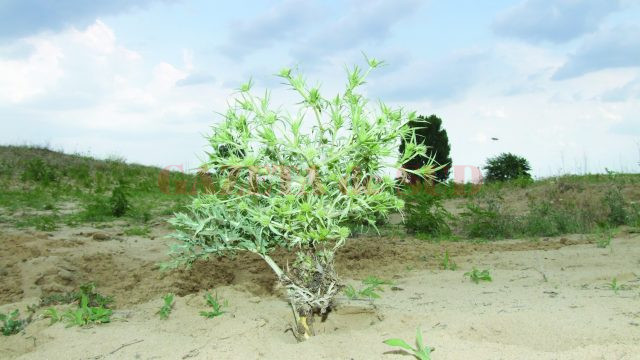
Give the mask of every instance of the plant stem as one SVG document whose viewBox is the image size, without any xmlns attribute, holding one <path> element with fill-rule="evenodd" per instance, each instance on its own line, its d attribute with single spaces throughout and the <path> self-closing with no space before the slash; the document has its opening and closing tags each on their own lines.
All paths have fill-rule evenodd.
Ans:
<svg viewBox="0 0 640 360">
<path fill-rule="evenodd" d="M 283 271 L 271 257 L 265 254 L 259 253 L 258 254 L 271 268 L 276 274 L 278 278 L 281 283 L 284 278 L 287 278 Z M 291 306 L 296 326 L 297 328 L 300 323 L 300 319 L 298 315 L 298 312 L 293 301 L 291 299 L 289 302 Z M 296 330 L 298 329 L 293 329 Z"/>
</svg>

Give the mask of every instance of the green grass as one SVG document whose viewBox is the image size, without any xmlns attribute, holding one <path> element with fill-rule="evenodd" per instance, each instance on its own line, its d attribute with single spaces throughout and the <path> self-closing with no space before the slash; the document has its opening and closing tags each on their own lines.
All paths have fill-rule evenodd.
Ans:
<svg viewBox="0 0 640 360">
<path fill-rule="evenodd" d="M 51 215 L 47 215 L 25 216 L 15 222 L 16 227 L 20 228 L 24 228 L 31 227 L 41 231 L 53 231 L 58 229 L 60 220 L 59 216 L 55 214 Z"/>
<path fill-rule="evenodd" d="M 571 175 L 526 182 L 517 180 L 479 185 L 453 183 L 407 187 L 402 194 L 407 203 L 405 228 L 379 226 L 385 236 L 405 237 L 405 230 L 414 232 L 414 237 L 428 241 L 454 241 L 471 240 L 477 242 L 510 238 L 559 236 L 564 234 L 597 232 L 602 228 L 614 228 L 620 225 L 640 227 L 640 192 L 631 189 L 640 189 L 640 174 L 622 174 L 613 173 L 601 175 Z M 42 147 L 16 146 L 0 146 L 0 223 L 43 231 L 54 231 L 62 227 L 91 223 L 97 226 L 101 223 L 121 219 L 133 225 L 124 231 L 130 236 L 149 236 L 147 222 L 154 218 L 169 216 L 183 209 L 191 200 L 187 194 L 195 182 L 197 191 L 202 191 L 202 183 L 193 175 L 174 172 L 167 175 L 160 168 L 128 163 L 117 157 L 101 160 L 78 154 L 65 154 Z M 441 206 L 440 199 L 463 198 L 468 202 L 462 214 L 454 217 Z M 514 197 L 525 203 L 526 211 L 515 213 L 506 207 Z"/>
<path fill-rule="evenodd" d="M 450 258 L 449 252 L 445 250 L 444 255 L 443 253 L 441 264 L 443 269 L 446 270 L 450 270 L 454 271 L 457 269 L 457 265 L 452 258 Z"/>
<path fill-rule="evenodd" d="M 125 235 L 130 236 L 148 236 L 150 233 L 150 228 L 146 226 L 135 226 L 125 230 Z"/>
<path fill-rule="evenodd" d="M 604 228 L 614 228 L 621 225 L 637 226 L 640 222 L 640 191 L 640 175 L 625 174 L 616 176 L 604 175 L 571 176 L 532 182 L 525 191 L 520 191 L 511 183 L 490 183 L 467 204 L 466 210 L 459 216 L 457 231 L 467 238 L 495 240 L 509 238 L 538 237 L 546 237 L 577 233 L 584 234 L 597 232 Z M 514 212 L 509 206 L 513 198 L 522 202 L 526 201 L 526 210 Z M 511 200 L 504 200 L 508 195 Z"/>
<path fill-rule="evenodd" d="M 159 168 L 127 163 L 123 159 L 113 158 L 101 160 L 82 155 L 65 154 L 42 147 L 18 146 L 0 146 L 0 202 L 3 212 L 0 221 L 24 228 L 33 228 L 44 231 L 51 231 L 65 225 L 72 226 L 83 223 L 98 223 L 121 218 L 133 223 L 143 224 L 155 216 L 167 216 L 180 209 L 190 202 L 190 197 L 183 190 L 192 190 L 194 182 L 198 191 L 202 190 L 201 184 L 194 175 L 177 172 L 166 173 Z M 59 209 L 70 206 L 76 210 L 62 213 Z"/>
</svg>

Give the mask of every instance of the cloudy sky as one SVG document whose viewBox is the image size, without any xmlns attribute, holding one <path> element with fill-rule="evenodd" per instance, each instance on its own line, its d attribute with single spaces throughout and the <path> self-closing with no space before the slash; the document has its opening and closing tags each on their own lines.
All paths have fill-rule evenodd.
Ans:
<svg viewBox="0 0 640 360">
<path fill-rule="evenodd" d="M 387 61 L 388 65 L 371 77 L 366 89 L 367 96 L 426 115 L 435 114 L 443 118 L 451 143 L 454 164 L 482 166 L 486 158 L 507 151 L 529 158 L 536 176 L 548 176 L 566 172 L 601 172 L 605 169 L 640 172 L 640 0 L 442 0 L 260 1 L 156 0 L 1 0 L 0 5 L 0 144 L 45 144 L 69 152 L 89 153 L 97 157 L 122 156 L 132 162 L 164 166 L 179 164 L 194 168 L 206 148 L 203 136 L 218 119 L 236 87 L 252 76 L 258 88 L 282 88 L 274 74 L 283 66 L 296 66 L 330 95 L 339 90 L 344 78 L 344 65 L 363 63 L 362 53 Z M 286 106 L 293 100 L 284 92 L 276 92 L 275 102 Z"/>
</svg>

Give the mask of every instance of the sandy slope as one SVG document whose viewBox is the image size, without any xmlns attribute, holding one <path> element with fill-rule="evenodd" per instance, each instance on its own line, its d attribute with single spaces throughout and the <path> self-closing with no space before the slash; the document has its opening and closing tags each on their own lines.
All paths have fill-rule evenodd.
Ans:
<svg viewBox="0 0 640 360">
<path fill-rule="evenodd" d="M 382 343 L 385 338 L 400 337 L 413 342 L 416 327 L 421 327 L 427 343 L 436 348 L 433 359 L 640 359 L 640 234 L 623 234 L 612 242 L 612 248 L 600 249 L 582 236 L 548 239 L 539 242 L 511 241 L 488 244 L 429 244 L 403 239 L 356 239 L 339 260 L 340 273 L 351 282 L 370 274 L 394 280 L 397 288 L 385 292 L 373 307 L 366 301 L 344 301 L 325 323 L 316 323 L 317 336 L 304 343 L 297 343 L 289 331 L 291 311 L 273 284 L 271 275 L 257 259 L 243 258 L 239 264 L 215 261 L 189 272 L 158 273 L 153 264 L 164 257 L 166 239 L 118 239 L 116 227 L 111 229 L 110 240 L 97 242 L 85 234 L 89 229 L 61 232 L 47 236 L 5 232 L 2 236 L 3 303 L 0 310 L 6 311 L 33 303 L 47 287 L 69 288 L 96 275 L 102 293 L 117 295 L 118 307 L 112 323 L 88 328 L 66 328 L 61 323 L 49 327 L 47 319 L 38 319 L 28 326 L 24 334 L 0 338 L 0 358 L 45 359 L 408 359 Z M 205 319 L 198 314 L 205 308 L 202 293 L 213 286 L 230 303 L 229 312 L 217 318 Z M 161 304 L 160 295 L 168 290 L 181 293 L 171 317 L 163 322 L 155 314 Z M 495 281 L 475 285 L 462 275 L 473 267 L 490 269 Z M 438 270 L 438 258 L 446 247 L 460 267 L 455 271 Z M 617 294 L 606 286 L 614 276 L 625 287 Z M 18 257 L 14 263 L 8 260 L 9 252 Z"/>
</svg>

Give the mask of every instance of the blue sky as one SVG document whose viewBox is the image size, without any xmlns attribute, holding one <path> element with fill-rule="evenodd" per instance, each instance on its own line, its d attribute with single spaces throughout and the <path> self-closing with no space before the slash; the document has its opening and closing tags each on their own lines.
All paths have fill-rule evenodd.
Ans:
<svg viewBox="0 0 640 360">
<path fill-rule="evenodd" d="M 481 166 L 487 158 L 508 150 L 528 158 L 536 176 L 549 176 L 565 172 L 640 171 L 640 0 L 558 0 L 432 1 L 402 0 L 302 1 L 298 0 L 217 2 L 198 0 L 85 1 L 81 0 L 3 0 L 0 4 L 0 144 L 49 144 L 54 148 L 104 157 L 116 154 L 134 162 L 164 166 L 180 164 L 194 168 L 206 149 L 204 137 L 240 83 L 252 76 L 258 88 L 283 89 L 272 75 L 285 66 L 298 66 L 311 81 L 320 83 L 327 94 L 338 92 L 344 79 L 344 65 L 363 63 L 362 52 L 385 60 L 390 64 L 372 76 L 366 87 L 367 96 L 423 114 L 441 116 L 451 141 L 454 164 Z M 289 106 L 295 102 L 284 89 L 274 92 L 274 103 Z"/>
</svg>

